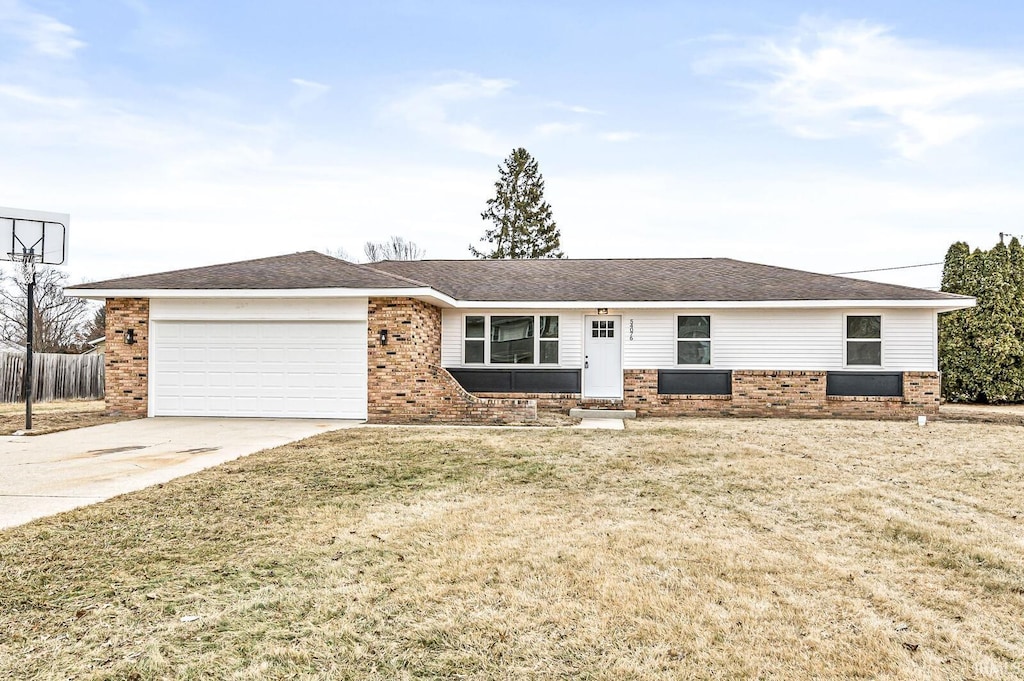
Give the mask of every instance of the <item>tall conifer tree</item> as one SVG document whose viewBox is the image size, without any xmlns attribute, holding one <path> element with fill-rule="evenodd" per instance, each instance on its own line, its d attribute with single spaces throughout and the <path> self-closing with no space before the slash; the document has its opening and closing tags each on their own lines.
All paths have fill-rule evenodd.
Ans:
<svg viewBox="0 0 1024 681">
<path fill-rule="evenodd" d="M 523 148 L 516 148 L 499 168 L 499 178 L 495 183 L 495 196 L 487 201 L 487 208 L 481 215 L 482 219 L 493 221 L 493 227 L 486 229 L 481 241 L 490 245 L 490 250 L 480 250 L 471 245 L 469 250 L 475 257 L 495 259 L 560 258 L 565 257 L 560 249 L 560 234 L 552 215 L 551 207 L 544 198 L 544 182 L 536 160 Z"/>
<path fill-rule="evenodd" d="M 946 254 L 942 290 L 977 297 L 977 307 L 942 314 L 939 321 L 940 368 L 943 375 L 943 396 L 952 401 L 1024 402 L 1024 250 L 1014 238 L 1008 246 L 1000 243 L 988 251 L 970 250 L 964 242 L 954 243 Z"/>
</svg>

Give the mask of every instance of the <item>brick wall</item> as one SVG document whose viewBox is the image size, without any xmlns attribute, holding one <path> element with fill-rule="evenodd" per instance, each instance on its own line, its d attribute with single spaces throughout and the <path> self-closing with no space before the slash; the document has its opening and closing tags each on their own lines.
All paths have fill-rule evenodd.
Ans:
<svg viewBox="0 0 1024 681">
<path fill-rule="evenodd" d="M 368 303 L 368 413 L 370 422 L 387 423 L 478 423 L 501 424 L 527 423 L 537 419 L 537 403 L 529 399 L 494 399 L 477 397 L 466 392 L 440 364 L 440 309 L 412 298 L 373 298 Z M 378 334 L 383 328 L 388 331 L 387 345 L 381 345 Z"/>
<path fill-rule="evenodd" d="M 784 371 L 750 370 L 732 372 L 732 395 L 659 395 L 657 391 L 657 370 L 626 370 L 624 374 L 624 406 L 628 409 L 635 409 L 640 416 L 668 416 L 691 415 L 762 417 L 767 416 L 865 418 L 871 419 L 910 418 L 919 415 L 937 415 L 939 408 L 939 374 L 935 372 L 904 372 L 904 397 L 830 397 L 826 395 L 826 371 Z"/>
<path fill-rule="evenodd" d="M 742 416 L 828 416 L 826 394 L 826 371 L 772 371 L 757 370 L 753 371 L 732 371 L 732 413 Z"/>
<path fill-rule="evenodd" d="M 522 393 L 500 392 L 477 392 L 473 394 L 478 397 L 490 399 L 527 399 L 536 402 L 538 410 L 565 411 L 580 406 L 582 400 L 580 394 L 576 393 Z"/>
<path fill-rule="evenodd" d="M 149 373 L 148 358 L 149 300 L 141 298 L 111 298 L 106 300 L 105 353 L 105 399 L 107 411 L 146 416 L 148 408 L 148 379 Z M 136 344 L 129 345 L 124 342 L 125 329 L 134 329 Z"/>
<path fill-rule="evenodd" d="M 658 395 L 658 370 L 625 370 L 623 380 L 623 408 L 636 410 L 638 416 L 667 416 L 690 415 L 724 416 L 731 414 L 731 400 L 729 395 Z"/>
</svg>

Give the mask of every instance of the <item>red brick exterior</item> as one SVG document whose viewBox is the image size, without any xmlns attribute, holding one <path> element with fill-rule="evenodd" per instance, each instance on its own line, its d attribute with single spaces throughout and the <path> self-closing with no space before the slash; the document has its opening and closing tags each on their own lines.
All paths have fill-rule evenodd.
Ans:
<svg viewBox="0 0 1024 681">
<path fill-rule="evenodd" d="M 149 350 L 148 346 L 149 314 L 149 300 L 141 298 L 113 298 L 106 301 L 105 342 L 105 399 L 107 411 L 146 416 L 148 408 Z M 133 329 L 136 342 L 130 346 L 124 342 L 126 329 Z"/>
<path fill-rule="evenodd" d="M 579 407 L 582 401 L 579 394 L 565 393 L 512 393 L 504 392 L 500 393 L 484 392 L 472 393 L 478 397 L 490 399 L 528 399 L 536 402 L 538 410 L 555 411 L 567 411 L 572 408 Z"/>
<path fill-rule="evenodd" d="M 492 399 L 477 397 L 466 392 L 440 364 L 441 318 L 440 308 L 409 298 L 373 298 L 368 303 L 368 414 L 370 423 L 473 423 L 506 424 L 528 423 L 537 419 L 537 402 L 529 399 Z M 381 345 L 379 335 L 382 328 L 388 331 L 387 345 Z"/>
<path fill-rule="evenodd" d="M 626 370 L 624 374 L 624 407 L 636 410 L 639 416 L 669 416 L 692 415 L 761 417 L 770 416 L 788 417 L 851 418 L 883 419 L 888 418 L 909 418 L 919 415 L 937 415 L 939 408 L 939 374 L 935 372 L 903 372 L 904 397 L 831 397 L 826 395 L 826 371 L 737 370 L 732 372 L 732 395 L 659 395 L 657 391 L 657 370 Z"/>
</svg>

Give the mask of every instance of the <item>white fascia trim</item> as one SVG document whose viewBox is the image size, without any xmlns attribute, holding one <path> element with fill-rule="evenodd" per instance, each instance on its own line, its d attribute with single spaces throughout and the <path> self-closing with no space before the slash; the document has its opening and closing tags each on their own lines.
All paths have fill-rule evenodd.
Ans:
<svg viewBox="0 0 1024 681">
<path fill-rule="evenodd" d="M 347 298 L 409 297 L 429 302 L 440 307 L 456 307 L 456 302 L 452 298 L 426 286 L 415 288 L 353 289 L 348 288 L 298 289 L 83 289 L 70 289 L 65 292 L 71 296 L 89 299 L 121 298 L 180 299 L 198 298 L 209 299 L 250 299 Z"/>
<path fill-rule="evenodd" d="M 640 309 L 740 309 L 763 308 L 771 309 L 790 308 L 927 308 L 943 312 L 973 307 L 977 302 L 972 298 L 968 300 L 954 302 L 948 299 L 932 300 L 854 300 L 758 301 L 553 301 L 455 301 L 453 307 L 460 308 L 485 309 L 574 309 L 605 308 L 611 310 Z"/>
<path fill-rule="evenodd" d="M 70 296 L 90 299 L 123 298 L 300 298 L 411 297 L 445 308 L 480 309 L 583 309 L 594 308 L 623 309 L 750 309 L 813 308 L 927 308 L 942 312 L 973 307 L 976 303 L 974 297 L 957 302 L 949 299 L 917 300 L 809 300 L 804 301 L 782 300 L 756 301 L 486 301 L 456 300 L 429 287 L 352 289 L 344 288 L 296 289 L 72 289 L 65 291 Z"/>
</svg>

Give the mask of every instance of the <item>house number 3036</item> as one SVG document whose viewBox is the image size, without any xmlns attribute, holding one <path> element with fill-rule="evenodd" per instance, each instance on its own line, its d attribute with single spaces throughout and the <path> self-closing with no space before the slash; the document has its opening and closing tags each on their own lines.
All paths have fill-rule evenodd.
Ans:
<svg viewBox="0 0 1024 681">
<path fill-rule="evenodd" d="M 632 341 L 634 338 L 634 320 L 630 318 L 629 322 L 628 335 L 629 340 Z"/>
</svg>

